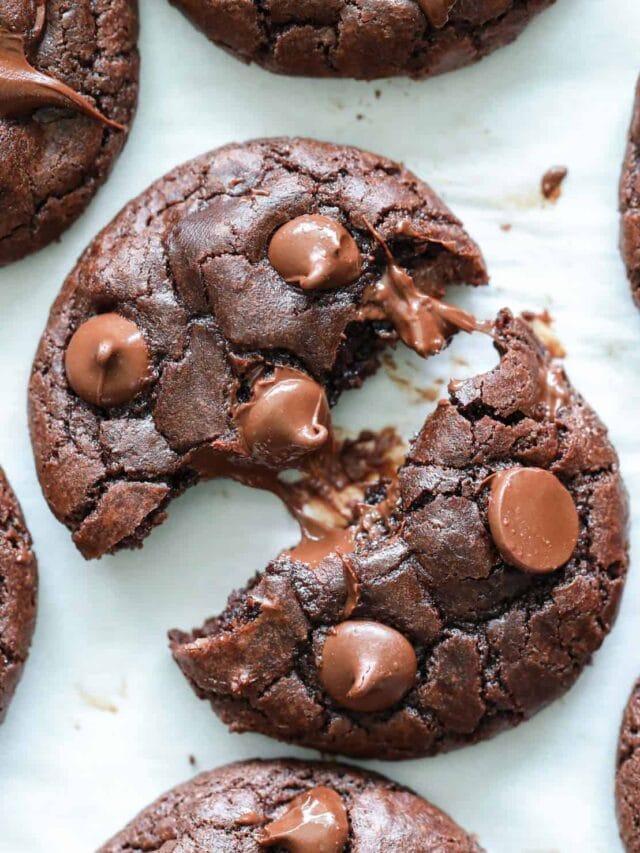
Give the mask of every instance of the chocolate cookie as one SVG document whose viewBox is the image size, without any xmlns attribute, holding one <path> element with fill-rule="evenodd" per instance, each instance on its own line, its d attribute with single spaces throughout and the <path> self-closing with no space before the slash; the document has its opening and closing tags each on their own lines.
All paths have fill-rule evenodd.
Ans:
<svg viewBox="0 0 640 853">
<path fill-rule="evenodd" d="M 627 853 L 640 853 L 640 683 L 640 679 L 634 686 L 624 713 L 620 731 L 616 767 L 616 786 L 615 790 L 618 821 L 621 837 Z"/>
<path fill-rule="evenodd" d="M 494 50 L 513 41 L 535 15 L 552 4 L 553 0 L 369 0 L 356 4 L 343 0 L 332 0 L 328 3 L 310 0 L 299 5 L 280 0 L 265 4 L 252 0 L 169 0 L 180 9 L 216 44 L 246 62 L 254 62 L 274 72 L 295 75 L 368 79 L 401 75 L 422 78 L 448 71 L 476 62 Z"/>
<path fill-rule="evenodd" d="M 140 544 L 153 526 L 163 521 L 168 502 L 200 478 L 228 474 L 271 489 L 277 470 L 303 465 L 330 445 L 330 406 L 344 389 L 360 384 L 377 366 L 380 349 L 400 338 L 423 355 L 439 351 L 458 328 L 475 329 L 473 317 L 441 300 L 449 283 L 485 284 L 486 271 L 478 249 L 458 221 L 427 185 L 396 163 L 360 150 L 303 140 L 273 139 L 229 146 L 202 156 L 168 174 L 127 206 L 86 251 L 55 302 L 35 360 L 30 388 L 30 427 L 40 481 L 53 512 L 72 530 L 76 546 L 88 558 Z"/>
<path fill-rule="evenodd" d="M 36 610 L 37 576 L 36 560 L 31 548 L 31 540 L 18 503 L 5 477 L 4 472 L 0 468 L 0 723 L 4 717 L 22 672 L 27 656 L 35 624 Z"/>
<path fill-rule="evenodd" d="M 288 760 L 256 761 L 231 764 L 199 776 L 167 793 L 138 815 L 127 828 L 101 848 L 97 853 L 121 853 L 137 851 L 167 851 L 255 853 L 269 849 L 293 851 L 297 853 L 341 853 L 348 850 L 358 853 L 375 853 L 383 849 L 387 853 L 483 853 L 477 843 L 442 812 L 412 792 L 377 774 L 338 764 Z"/>
<path fill-rule="evenodd" d="M 636 303 L 640 308 L 640 79 L 637 85 L 633 116 L 629 132 L 629 138 L 620 185 L 620 209 L 622 214 L 621 235 L 621 249 L 626 266 L 632 294 Z"/>
<path fill-rule="evenodd" d="M 3 0 L 0 10 L 0 256 L 0 265 L 13 261 L 50 243 L 76 220 L 106 178 L 127 137 L 128 128 L 134 114 L 138 91 L 137 0 Z"/>
<path fill-rule="evenodd" d="M 175 631 L 170 634 L 173 656 L 194 689 L 234 731 L 254 730 L 292 743 L 353 756 L 398 759 L 428 755 L 483 739 L 526 719 L 570 688 L 614 622 L 627 568 L 626 497 L 614 451 L 597 416 L 577 394 L 526 323 L 503 310 L 492 329 L 501 362 L 492 372 L 449 385 L 449 400 L 441 402 L 412 443 L 407 458 L 397 475 L 372 485 L 339 537 L 318 536 L 279 556 L 244 589 L 231 595 L 226 611 L 191 633 Z"/>
</svg>

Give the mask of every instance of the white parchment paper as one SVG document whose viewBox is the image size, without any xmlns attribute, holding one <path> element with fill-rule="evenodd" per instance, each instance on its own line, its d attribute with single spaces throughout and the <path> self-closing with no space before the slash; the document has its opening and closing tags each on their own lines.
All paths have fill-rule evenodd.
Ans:
<svg viewBox="0 0 640 853">
<path fill-rule="evenodd" d="M 53 298 L 81 250 L 130 197 L 173 166 L 219 144 L 264 135 L 299 134 L 367 147 L 403 161 L 441 193 L 482 246 L 492 275 L 491 287 L 455 298 L 487 318 L 500 307 L 550 309 L 565 347 L 570 377 L 609 425 L 631 496 L 634 545 L 640 528 L 640 313 L 632 306 L 617 249 L 617 184 L 636 74 L 640 71 L 640 4 L 635 0 L 563 0 L 533 23 L 518 42 L 473 68 L 421 83 L 394 80 L 368 84 L 289 79 L 246 67 L 214 48 L 163 0 L 141 0 L 143 72 L 139 112 L 131 138 L 107 186 L 61 243 L 0 272 L 0 458 L 20 498 L 36 543 L 41 575 L 39 618 L 32 653 L 0 737 L 0 853 L 89 853 L 161 792 L 195 773 L 238 758 L 312 754 L 255 735 L 230 736 L 205 704 L 196 700 L 166 650 L 165 629 L 195 625 L 224 606 L 227 594 L 295 538 L 295 526 L 275 499 L 224 481 L 198 487 L 172 506 L 168 522 L 151 536 L 143 550 L 85 564 L 47 508 L 36 481 L 27 430 L 26 388 L 32 357 Z M 632 567 L 617 626 L 571 693 L 530 722 L 487 743 L 433 759 L 369 765 L 409 785 L 451 813 L 493 853 L 608 853 L 619 850 L 613 803 L 613 764 L 619 719 L 631 684 L 640 671 L 640 577 Z M 382 371 L 360 391 L 347 394 L 336 408 L 336 421 L 350 428 L 386 426 L 392 417 L 407 437 L 419 426 L 429 409 Z M 425 385 L 488 368 L 495 360 L 488 343 L 460 336 L 447 352 L 425 364 L 402 350 L 397 358 L 406 377 Z M 557 205 L 543 204 L 538 190 L 541 173 L 556 163 L 571 170 Z"/>
</svg>

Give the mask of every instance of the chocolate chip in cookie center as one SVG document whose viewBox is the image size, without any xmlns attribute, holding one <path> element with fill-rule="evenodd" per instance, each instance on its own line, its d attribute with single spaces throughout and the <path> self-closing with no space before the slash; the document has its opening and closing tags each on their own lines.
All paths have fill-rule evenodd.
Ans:
<svg viewBox="0 0 640 853">
<path fill-rule="evenodd" d="M 515 467 L 498 472 L 492 477 L 488 516 L 492 536 L 501 554 L 507 562 L 525 571 L 542 574 L 556 570 L 570 559 L 577 543 L 579 528 L 579 518 L 572 496 L 556 476 L 547 470 L 536 468 Z"/>
<path fill-rule="evenodd" d="M 141 331 L 135 323 L 115 313 L 107 313 L 92 317 L 79 327 L 70 340 L 65 357 L 65 366 L 67 378 L 74 391 L 84 400 L 95 405 L 110 407 L 128 402 L 134 398 L 149 378 L 150 364 L 149 352 Z"/>
<path fill-rule="evenodd" d="M 305 373 L 286 366 L 277 366 L 269 377 L 258 379 L 253 386 L 251 400 L 236 409 L 235 418 L 247 447 L 255 459 L 264 463 L 282 466 L 294 463 L 304 455 L 320 449 L 330 437 L 331 420 L 328 402 L 323 388 Z"/>
<path fill-rule="evenodd" d="M 320 666 L 320 679 L 328 694 L 339 704 L 354 711 L 373 712 L 385 710 L 400 700 L 414 684 L 417 668 L 417 660 L 413 647 L 405 637 L 393 628 L 377 622 L 364 620 L 350 620 L 342 623 L 331 629 L 324 644 Z"/>
<path fill-rule="evenodd" d="M 269 261 L 288 283 L 297 283 L 303 290 L 332 289 L 350 284 L 360 276 L 362 265 L 362 258 L 355 240 L 340 223 L 326 216 L 313 214 L 299 216 L 280 227 L 272 237 L 268 251 Z"/>
<path fill-rule="evenodd" d="M 333 790 L 325 786 L 318 786 L 294 798 L 284 814 L 265 827 L 265 833 L 259 843 L 262 848 L 280 845 L 292 853 L 342 853 L 348 840 L 349 828 L 347 814 L 342 798 Z"/>
</svg>

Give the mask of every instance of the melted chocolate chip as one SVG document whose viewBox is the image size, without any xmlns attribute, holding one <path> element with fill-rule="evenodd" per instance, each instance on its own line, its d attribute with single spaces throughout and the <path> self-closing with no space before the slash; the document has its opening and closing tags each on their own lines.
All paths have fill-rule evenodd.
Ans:
<svg viewBox="0 0 640 853">
<path fill-rule="evenodd" d="M 361 272 L 362 260 L 357 244 L 347 230 L 337 221 L 323 215 L 304 215 L 291 220 L 276 231 L 271 240 L 268 253 L 271 264 L 287 282 L 297 284 L 305 290 L 337 288 L 351 283 L 357 279 Z"/>
<path fill-rule="evenodd" d="M 41 107 L 57 107 L 76 111 L 118 130 L 124 130 L 123 126 L 107 118 L 84 97 L 62 82 L 39 71 L 30 64 L 26 56 L 25 37 L 0 26 L 0 118 L 11 118 L 29 114 Z M 44 12 L 42 6 L 38 6 L 31 36 L 39 36 L 44 23 Z"/>
<path fill-rule="evenodd" d="M 262 463 L 281 467 L 293 464 L 303 456 L 321 448 L 329 440 L 331 419 L 327 399 L 323 388 L 306 374 L 293 368 L 277 366 L 269 377 L 259 379 L 253 384 L 251 400 L 236 409 L 235 418 L 243 438 L 252 456 Z"/>
<path fill-rule="evenodd" d="M 81 398 L 92 404 L 107 407 L 126 403 L 135 397 L 149 377 L 150 360 L 148 350 L 141 332 L 134 323 L 115 313 L 108 313 L 95 316 L 85 322 L 77 329 L 68 345 L 65 360 L 66 375 L 70 385 Z"/>
<path fill-rule="evenodd" d="M 525 571 L 536 573 L 548 573 L 560 567 L 569 560 L 577 544 L 579 525 L 578 514 L 571 495 L 561 482 L 550 472 L 544 469 L 515 467 L 499 472 L 492 477 L 488 517 L 492 536 L 501 554 L 507 562 Z"/>
<path fill-rule="evenodd" d="M 422 10 L 433 27 L 438 28 L 444 27 L 448 22 L 450 12 L 455 3 L 455 0 L 418 0 L 419 5 Z"/>
<path fill-rule="evenodd" d="M 260 846 L 265 847 L 280 845 L 292 853 L 342 853 L 347 842 L 349 831 L 347 813 L 341 797 L 332 789 L 322 786 L 318 786 L 292 800 L 287 810 L 282 816 L 266 826 L 263 837 L 259 842 Z"/>
<path fill-rule="evenodd" d="M 361 620 L 354 620 L 341 623 L 330 630 L 323 648 L 320 666 L 320 679 L 327 692 L 340 705 L 354 711 L 369 712 L 381 711 L 391 707 L 403 697 L 414 683 L 417 667 L 416 655 L 412 646 L 406 638 L 395 629 L 377 622 Z"/>
</svg>

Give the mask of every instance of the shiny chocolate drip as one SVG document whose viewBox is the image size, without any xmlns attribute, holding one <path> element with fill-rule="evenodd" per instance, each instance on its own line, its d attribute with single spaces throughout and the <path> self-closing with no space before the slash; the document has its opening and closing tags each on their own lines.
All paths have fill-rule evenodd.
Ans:
<svg viewBox="0 0 640 853">
<path fill-rule="evenodd" d="M 282 555 L 315 567 L 331 553 L 342 555 L 354 550 L 358 535 L 365 530 L 370 537 L 375 535 L 375 526 L 386 522 L 395 504 L 395 491 L 389 488 L 390 499 L 374 506 L 364 503 L 367 488 L 393 477 L 401 460 L 404 443 L 392 429 L 386 429 L 377 434 L 365 433 L 358 440 L 335 445 L 322 460 L 306 461 L 301 479 L 294 483 L 281 481 L 276 470 L 238 453 L 216 447 L 216 443 L 198 448 L 189 455 L 187 464 L 204 479 L 227 477 L 248 486 L 268 491 L 279 497 L 300 526 L 301 540 L 295 547 L 286 551 Z"/>
<path fill-rule="evenodd" d="M 364 221 L 371 233 L 383 249 L 387 258 L 387 269 L 379 281 L 369 288 L 364 295 L 364 304 L 360 310 L 360 319 L 389 319 L 404 343 L 423 357 L 440 352 L 445 346 L 449 338 L 459 329 L 469 333 L 475 331 L 490 332 L 491 324 L 481 323 L 470 313 L 420 291 L 411 275 L 397 263 L 386 242 L 369 223 Z"/>
<path fill-rule="evenodd" d="M 552 420 L 556 419 L 559 411 L 564 407 L 568 405 L 570 401 L 570 394 L 562 367 L 558 364 L 552 363 L 541 368 L 540 377 L 540 400 L 545 410 L 545 414 Z"/>
<path fill-rule="evenodd" d="M 0 118 L 11 118 L 27 115 L 42 107 L 55 107 L 73 110 L 81 113 L 114 129 L 125 130 L 124 126 L 107 118 L 83 96 L 77 93 L 64 83 L 39 71 L 31 65 L 26 54 L 26 40 L 24 36 L 10 31 L 5 27 L 0 26 Z M 37 42 L 42 35 L 45 21 L 45 3 L 37 1 L 33 28 L 28 37 L 29 42 Z"/>
</svg>

